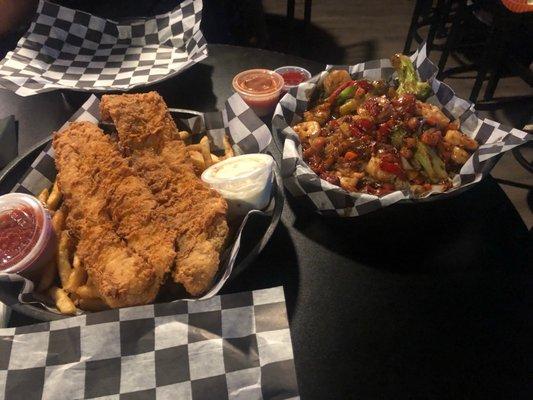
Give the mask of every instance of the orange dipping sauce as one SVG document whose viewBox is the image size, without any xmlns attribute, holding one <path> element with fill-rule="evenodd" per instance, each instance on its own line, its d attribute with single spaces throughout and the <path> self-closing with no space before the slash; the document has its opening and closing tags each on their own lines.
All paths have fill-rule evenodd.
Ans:
<svg viewBox="0 0 533 400">
<path fill-rule="evenodd" d="M 276 72 L 264 69 L 254 69 L 241 72 L 233 78 L 233 88 L 254 111 L 259 116 L 265 116 L 272 112 L 276 105 L 282 88 L 284 83 L 283 78 Z"/>
<path fill-rule="evenodd" d="M 272 75 L 267 73 L 259 72 L 253 72 L 240 76 L 237 80 L 237 85 L 241 90 L 252 93 L 259 94 L 267 94 L 273 92 L 277 89 L 277 85 L 276 81 Z"/>
</svg>

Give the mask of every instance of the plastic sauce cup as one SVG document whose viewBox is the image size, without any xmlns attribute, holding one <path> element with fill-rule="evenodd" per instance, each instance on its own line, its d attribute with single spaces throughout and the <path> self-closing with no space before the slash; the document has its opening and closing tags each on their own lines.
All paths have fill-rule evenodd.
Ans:
<svg viewBox="0 0 533 400">
<path fill-rule="evenodd" d="M 283 79 L 280 75 L 273 71 L 265 69 L 252 69 L 241 72 L 234 77 L 232 84 L 234 89 L 253 110 L 260 117 L 268 115 L 272 113 L 278 101 L 284 83 Z"/>
<path fill-rule="evenodd" d="M 276 69 L 275 72 L 281 75 L 284 80 L 284 84 L 282 92 L 286 92 L 290 89 L 295 87 L 311 78 L 311 73 L 307 70 L 303 68 L 296 66 L 284 66 Z"/>
<path fill-rule="evenodd" d="M 257 153 L 255 154 L 247 154 L 226 159 L 206 169 L 202 174 L 201 179 L 211 187 L 219 192 L 226 200 L 228 204 L 228 212 L 231 217 L 243 216 L 253 209 L 261 210 L 269 204 L 272 187 L 272 173 L 274 160 L 270 155 Z"/>
<path fill-rule="evenodd" d="M 52 227 L 50 213 L 39 200 L 30 195 L 19 193 L 10 193 L 0 197 L 0 272 L 20 274 L 33 280 L 39 277 L 42 267 L 52 260 L 55 252 L 56 238 Z"/>
</svg>

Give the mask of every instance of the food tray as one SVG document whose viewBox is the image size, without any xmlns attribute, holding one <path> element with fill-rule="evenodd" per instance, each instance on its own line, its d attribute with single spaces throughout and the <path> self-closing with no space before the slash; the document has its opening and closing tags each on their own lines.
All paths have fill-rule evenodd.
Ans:
<svg viewBox="0 0 533 400">
<path fill-rule="evenodd" d="M 322 215 L 334 217 L 354 217 L 368 213 L 396 203 L 416 203 L 446 199 L 459 194 L 481 180 L 489 173 L 503 153 L 525 143 L 533 138 L 525 132 L 504 126 L 498 123 L 478 116 L 473 104 L 456 96 L 453 90 L 446 84 L 436 79 L 438 69 L 426 55 L 425 43 L 410 57 L 421 79 L 429 82 L 433 93 L 426 102 L 436 105 L 451 119 L 458 119 L 461 124 L 461 131 L 471 137 L 475 138 L 480 145 L 453 180 L 454 187 L 443 193 L 432 193 L 422 198 L 414 198 L 406 191 L 396 191 L 382 197 L 361 193 L 349 192 L 318 177 L 302 158 L 300 141 L 292 126 L 302 121 L 304 112 L 314 92 L 331 69 L 346 69 L 354 79 L 389 79 L 393 77 L 394 70 L 389 60 L 385 59 L 372 61 L 350 66 L 328 66 L 326 70 L 289 91 L 280 101 L 273 116 L 272 125 L 274 140 L 282 152 L 281 171 L 285 187 L 296 199 Z"/>
<path fill-rule="evenodd" d="M 284 202 L 283 187 L 280 173 L 276 164 L 274 164 L 274 178 L 270 206 L 264 211 L 255 210 L 249 213 L 247 219 L 240 228 L 239 237 L 243 235 L 250 240 L 239 249 L 229 276 L 226 280 L 231 280 L 249 266 L 266 245 L 280 220 Z M 0 280 L 0 301 L 11 307 L 16 311 L 32 318 L 45 321 L 55 320 L 70 317 L 46 309 L 41 306 L 28 303 L 20 303 L 20 296 L 24 286 L 22 281 L 11 282 L 6 280 Z M 13 160 L 2 172 L 0 176 L 0 194 L 9 193 L 22 180 L 29 170 L 33 168 L 36 160 L 51 143 L 52 135 L 38 143 L 26 153 Z M 175 109 L 171 113 L 179 127 L 194 131 L 202 129 L 203 121 L 210 119 L 204 114 L 193 110 Z M 225 271 L 221 269 L 214 282 L 220 280 Z"/>
</svg>

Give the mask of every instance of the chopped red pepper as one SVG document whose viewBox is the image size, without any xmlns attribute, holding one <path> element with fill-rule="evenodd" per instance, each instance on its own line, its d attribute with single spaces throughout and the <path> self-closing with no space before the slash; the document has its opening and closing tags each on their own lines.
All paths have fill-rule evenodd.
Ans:
<svg viewBox="0 0 533 400">
<path fill-rule="evenodd" d="M 336 89 L 332 92 L 332 94 L 328 97 L 327 102 L 333 105 L 335 101 L 339 95 L 341 91 L 350 86 L 355 86 L 357 82 L 352 80 L 353 81 L 348 81 L 342 84 Z"/>
<path fill-rule="evenodd" d="M 383 171 L 391 173 L 403 179 L 405 178 L 405 173 L 402 167 L 398 164 L 393 163 L 386 161 L 381 161 L 380 163 L 380 167 Z"/>
<path fill-rule="evenodd" d="M 366 118 L 360 118 L 355 121 L 355 123 L 358 128 L 366 132 L 371 130 L 373 128 L 373 124 L 371 120 Z"/>
<path fill-rule="evenodd" d="M 362 88 L 360 87 L 356 89 L 355 95 L 356 97 L 360 97 L 364 95 L 365 93 L 366 95 L 366 91 Z"/>
<path fill-rule="evenodd" d="M 356 126 L 353 124 L 349 126 L 350 131 L 353 137 L 354 136 L 361 136 L 362 134 L 361 130 Z"/>
<path fill-rule="evenodd" d="M 377 130 L 377 135 L 376 139 L 381 142 L 385 141 L 385 138 L 390 134 L 391 128 L 388 122 L 387 122 L 380 124 L 378 129 Z"/>
<path fill-rule="evenodd" d="M 358 156 L 357 153 L 356 153 L 352 151 L 347 151 L 344 156 L 344 159 L 347 161 L 351 161 L 355 160 Z"/>
<path fill-rule="evenodd" d="M 334 128 L 336 128 L 340 125 L 339 124 L 337 120 L 333 120 L 329 121 L 328 125 Z"/>
<path fill-rule="evenodd" d="M 365 90 L 367 92 L 368 92 L 375 88 L 374 87 L 371 83 L 366 80 L 359 80 L 358 82 L 358 86 Z"/>
</svg>

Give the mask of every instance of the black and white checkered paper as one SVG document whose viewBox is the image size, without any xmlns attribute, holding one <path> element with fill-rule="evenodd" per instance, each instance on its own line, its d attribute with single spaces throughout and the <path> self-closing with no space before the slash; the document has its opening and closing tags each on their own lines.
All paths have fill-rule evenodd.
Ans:
<svg viewBox="0 0 533 400">
<path fill-rule="evenodd" d="M 224 295 L 201 301 L 185 301 L 118 309 L 16 328 L 0 329 L 0 398 L 7 400 L 14 399 L 151 399 L 210 400 L 299 399 L 290 333 L 282 287 Z"/>
<path fill-rule="evenodd" d="M 223 145 L 222 141 L 224 134 L 228 134 L 235 154 L 244 154 L 264 152 L 271 141 L 271 134 L 268 128 L 246 104 L 237 93 L 228 98 L 222 111 L 208 113 L 176 121 L 179 127 L 189 130 L 195 135 L 208 135 L 215 148 L 222 150 Z M 51 142 L 35 159 L 26 173 L 11 191 L 36 195 L 53 184 L 57 172 L 55 166 L 54 153 Z M 208 298 L 218 293 L 233 271 L 233 266 L 238 254 L 240 247 L 241 234 L 248 220 L 250 213 L 264 213 L 253 209 L 245 218 L 238 230 L 234 241 L 223 255 L 219 275 L 213 287 L 203 298 Z M 4 285 L 20 285 L 20 293 L 17 300 L 22 303 L 39 303 L 46 306 L 41 296 L 33 293 L 33 286 L 32 282 L 18 275 L 0 273 L 0 291 Z M 60 130 L 70 122 L 83 121 L 98 123 L 100 119 L 99 99 L 93 94 Z M 265 212 L 269 213 L 274 207 L 275 198 L 273 197 L 270 204 Z"/>
<path fill-rule="evenodd" d="M 63 7 L 47 1 L 40 0 L 37 11 L 29 29 L 19 41 L 15 50 L 8 53 L 5 59 L 0 62 L 0 86 L 13 91 L 19 95 L 26 96 L 57 89 L 69 89 L 83 91 L 125 90 L 155 82 L 180 72 L 207 57 L 206 42 L 200 29 L 202 0 L 185 0 L 171 12 L 150 18 L 134 20 L 124 24 L 95 16 L 88 13 Z"/>
<path fill-rule="evenodd" d="M 292 128 L 296 124 L 303 121 L 303 114 L 314 91 L 320 86 L 328 71 L 332 69 L 347 69 L 354 79 L 391 79 L 395 71 L 387 58 L 349 66 L 328 66 L 324 72 L 292 89 L 282 98 L 275 111 L 272 122 L 273 131 L 284 145 L 281 170 L 285 186 L 291 194 L 321 214 L 329 216 L 354 217 L 385 207 L 402 200 L 413 198 L 409 191 L 397 191 L 382 197 L 359 193 L 350 193 L 339 187 L 319 178 L 303 160 L 301 145 L 299 138 Z M 509 128 L 491 120 L 478 118 L 472 103 L 457 97 L 449 86 L 435 78 L 438 70 L 426 55 L 426 46 L 422 45 L 411 58 L 422 80 L 426 80 L 431 84 L 434 94 L 426 101 L 440 107 L 446 115 L 452 119 L 459 119 L 462 132 L 476 139 L 480 145 L 453 180 L 453 187 L 445 193 L 430 193 L 444 198 L 460 188 L 479 182 L 489 172 L 492 164 L 487 162 L 491 158 L 533 139 L 531 135 L 517 129 Z"/>
</svg>

